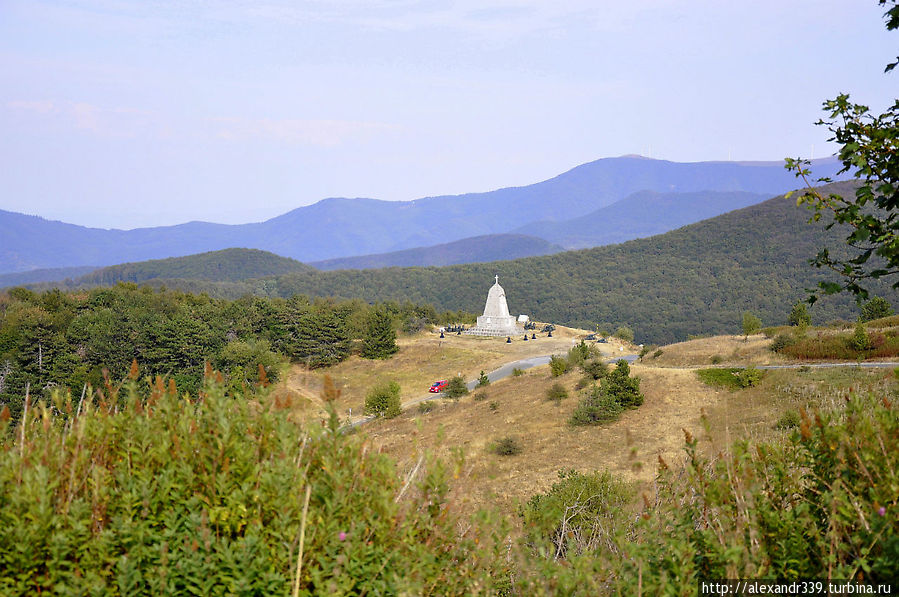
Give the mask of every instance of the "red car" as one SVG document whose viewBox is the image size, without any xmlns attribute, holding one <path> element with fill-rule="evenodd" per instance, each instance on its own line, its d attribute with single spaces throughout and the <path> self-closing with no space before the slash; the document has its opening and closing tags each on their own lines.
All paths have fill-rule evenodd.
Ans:
<svg viewBox="0 0 899 597">
<path fill-rule="evenodd" d="M 440 380 L 433 383 L 429 388 L 429 392 L 434 393 L 438 393 L 445 389 L 448 384 L 448 380 Z"/>
</svg>

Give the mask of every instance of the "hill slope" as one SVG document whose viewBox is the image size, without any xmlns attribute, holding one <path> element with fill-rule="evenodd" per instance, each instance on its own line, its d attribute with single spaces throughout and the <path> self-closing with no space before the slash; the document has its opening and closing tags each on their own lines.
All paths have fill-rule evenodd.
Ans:
<svg viewBox="0 0 899 597">
<path fill-rule="evenodd" d="M 524 226 L 517 232 L 534 234 L 571 250 L 613 244 L 663 233 L 685 225 L 768 200 L 770 195 L 737 191 L 724 192 L 714 191 L 702 191 L 682 193 L 660 193 L 652 191 L 640 191 L 612 204 L 580 217 L 559 222 L 541 222 Z"/>
<path fill-rule="evenodd" d="M 403 202 L 382 201 L 371 199 L 326 199 L 258 224 L 228 225 L 194 222 L 179 225 L 123 231 L 88 228 L 0 210 L 0 229 L 5 231 L 0 247 L 0 273 L 46 268 L 91 265 L 95 266 L 187 255 L 237 246 L 258 248 L 305 262 L 394 251 L 433 244 L 433 227 L 443 227 L 442 243 L 487 234 L 507 233 L 533 222 L 565 220 L 582 216 L 644 189 L 660 192 L 687 192 L 710 190 L 775 194 L 796 187 L 795 178 L 782 167 L 782 162 L 748 163 L 715 162 L 679 163 L 630 157 L 601 159 L 575 168 L 549 180 L 527 186 L 454 196 L 433 197 Z M 832 175 L 836 169 L 836 161 L 817 164 L 816 175 Z"/>
<path fill-rule="evenodd" d="M 494 263 L 460 265 L 441 268 L 395 268 L 384 270 L 347 270 L 292 274 L 250 284 L 190 285 L 185 288 L 233 296 L 248 292 L 286 296 L 296 293 L 376 300 L 429 302 L 441 309 L 461 309 L 479 313 L 494 274 L 499 274 L 512 312 L 527 314 L 540 321 L 551 321 L 590 329 L 597 324 L 610 329 L 625 323 L 637 332 L 637 342 L 667 342 L 685 339 L 688 334 L 733 333 L 739 330 L 742 312 L 750 309 L 767 325 L 785 323 L 792 304 L 805 296 L 804 289 L 813 287 L 826 274 L 809 266 L 808 260 L 824 242 L 839 247 L 842 236 L 838 230 L 825 231 L 822 223 L 808 224 L 809 212 L 795 205 L 795 200 L 780 197 L 654 237 L 631 241 L 618 245 Z M 854 319 L 858 310 L 850 298 L 844 296 L 823 298 L 810 310 L 815 323 L 839 317 Z M 882 284 L 872 289 L 895 303 L 895 293 Z M 836 192 L 853 192 L 847 183 L 838 183 Z"/>
<path fill-rule="evenodd" d="M 395 252 L 353 257 L 341 258 L 310 263 L 309 265 L 321 270 L 352 269 L 370 269 L 390 267 L 429 266 L 440 266 L 514 259 L 525 257 L 550 254 L 562 251 L 562 247 L 553 244 L 541 238 L 519 234 L 499 234 L 469 238 L 443 244 L 404 250 Z M 434 237 L 438 238 L 443 234 L 440 226 L 434 228 Z"/>
<path fill-rule="evenodd" d="M 182 257 L 122 264 L 99 269 L 78 278 L 74 281 L 75 285 L 95 286 L 100 285 L 110 285 L 120 282 L 141 282 L 154 279 L 184 279 L 231 282 L 262 277 L 314 270 L 311 266 L 267 252 L 255 249 L 232 248 L 223 250 Z"/>
</svg>

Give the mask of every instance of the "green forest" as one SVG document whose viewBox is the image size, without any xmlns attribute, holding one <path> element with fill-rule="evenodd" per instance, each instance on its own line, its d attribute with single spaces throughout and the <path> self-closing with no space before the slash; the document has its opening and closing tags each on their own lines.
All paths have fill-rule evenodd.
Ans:
<svg viewBox="0 0 899 597">
<path fill-rule="evenodd" d="M 262 373 L 270 382 L 276 380 L 285 362 L 299 362 L 313 368 L 335 364 L 364 349 L 373 318 L 383 325 L 377 329 L 379 343 L 396 330 L 415 331 L 430 323 L 471 320 L 465 313 L 438 313 L 431 307 L 390 301 L 373 306 L 361 301 L 312 299 L 297 294 L 289 299 L 246 297 L 232 301 L 171 290 L 156 290 L 131 284 L 71 293 L 52 290 L 38 293 L 20 287 L 0 296 L 0 404 L 6 404 L 17 418 L 27 391 L 33 397 L 49 397 L 56 387 L 78 393 L 86 384 L 95 389 L 124 379 L 135 360 L 142 376 L 163 376 L 173 380 L 181 391 L 197 393 L 207 363 L 224 374 L 231 389 L 241 392 L 257 383 Z M 369 356 L 378 357 L 379 351 L 369 351 Z"/>
<path fill-rule="evenodd" d="M 637 342 L 662 344 L 686 339 L 689 335 L 738 333 L 743 312 L 752 311 L 766 325 L 786 324 L 791 307 L 827 275 L 808 263 L 822 245 L 836 247 L 833 254 L 839 254 L 843 234 L 840 225 L 826 231 L 824 222 L 809 223 L 810 212 L 791 199 L 780 197 L 651 238 L 639 239 L 618 245 L 508 261 L 440 267 L 391 268 L 372 270 L 307 271 L 247 280 L 216 283 L 195 279 L 158 278 L 147 283 L 228 298 L 252 295 L 287 298 L 296 294 L 368 301 L 407 301 L 434 305 L 435 309 L 480 312 L 494 275 L 499 275 L 512 312 L 528 314 L 532 319 L 584 328 L 613 330 L 624 324 L 635 331 Z M 827 296 L 809 310 L 814 323 L 821 324 L 837 319 L 855 319 L 859 310 L 850 296 Z M 871 284 L 872 293 L 890 297 L 894 292 L 886 283 Z M 826 188 L 831 191 L 852 195 L 852 183 L 837 183 Z"/>
</svg>

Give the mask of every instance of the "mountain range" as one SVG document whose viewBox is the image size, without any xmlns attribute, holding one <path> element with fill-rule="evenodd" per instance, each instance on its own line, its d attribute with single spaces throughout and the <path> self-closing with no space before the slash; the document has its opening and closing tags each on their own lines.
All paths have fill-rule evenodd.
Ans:
<svg viewBox="0 0 899 597">
<path fill-rule="evenodd" d="M 812 268 L 807 260 L 825 245 L 836 255 L 845 250 L 845 231 L 838 226 L 826 230 L 826 221 L 809 222 L 810 211 L 796 205 L 795 199 L 778 197 L 655 236 L 614 245 L 513 260 L 448 266 L 320 271 L 308 268 L 281 275 L 259 277 L 252 271 L 245 272 L 247 279 L 214 281 L 173 277 L 185 266 L 163 272 L 146 282 L 230 299 L 248 294 L 288 297 L 298 294 L 323 297 L 354 298 L 369 302 L 388 301 L 431 303 L 437 308 L 479 313 L 494 276 L 498 274 L 513 312 L 529 314 L 534 320 L 610 330 L 625 324 L 635 329 L 639 342 L 669 343 L 694 334 L 736 333 L 740 328 L 743 311 L 752 311 L 767 325 L 784 325 L 792 305 L 806 297 L 806 290 L 826 277 L 826 272 Z M 859 309 L 849 295 L 825 296 L 810 309 L 815 324 L 839 318 L 854 320 Z M 895 303 L 895 293 L 884 280 L 870 283 L 870 291 Z M 854 193 L 853 183 L 837 183 L 824 190 L 844 195 Z M 57 285 L 64 288 L 95 285 L 86 282 Z"/>
<path fill-rule="evenodd" d="M 743 206 L 755 194 L 759 200 L 798 186 L 780 162 L 712 162 L 680 163 L 627 156 L 596 160 L 537 184 L 462 195 L 433 197 L 401 202 L 342 198 L 326 199 L 260 223 L 229 225 L 200 222 L 124 231 L 91 228 L 0 210 L 0 229 L 5 230 L 0 246 L 0 273 L 78 266 L 100 266 L 195 254 L 233 247 L 257 248 L 305 262 L 387 253 L 450 243 L 467 238 L 516 233 L 548 240 L 547 252 L 555 251 L 552 244 L 567 248 L 599 245 L 671 229 L 713 215 L 709 207 L 725 211 Z M 823 160 L 815 163 L 816 176 L 833 176 L 840 165 L 834 160 Z M 466 259 L 485 262 L 498 254 L 493 248 L 488 257 L 470 254 Z M 694 195 L 700 192 L 724 193 L 715 197 Z M 486 252 L 491 242 L 480 240 Z M 627 208 L 644 213 L 624 213 Z M 498 237 L 495 243 L 509 242 Z"/>
</svg>

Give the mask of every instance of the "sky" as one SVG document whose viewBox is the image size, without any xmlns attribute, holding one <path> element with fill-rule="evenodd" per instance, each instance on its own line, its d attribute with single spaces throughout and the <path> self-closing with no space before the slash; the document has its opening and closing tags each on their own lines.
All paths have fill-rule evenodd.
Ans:
<svg viewBox="0 0 899 597">
<path fill-rule="evenodd" d="M 877 0 L 457 0 L 0 0 L 0 208 L 93 227 L 125 229 L 200 220 L 230 224 L 261 221 L 330 196 L 403 200 L 532 184 L 598 158 L 635 154 L 682 162 L 717 160 L 781 160 L 786 156 L 823 157 L 836 151 L 824 127 L 816 127 L 824 100 L 846 91 L 857 101 L 882 110 L 899 95 L 899 71 L 884 75 L 884 66 L 899 53 L 899 32 L 887 32 Z"/>
</svg>

